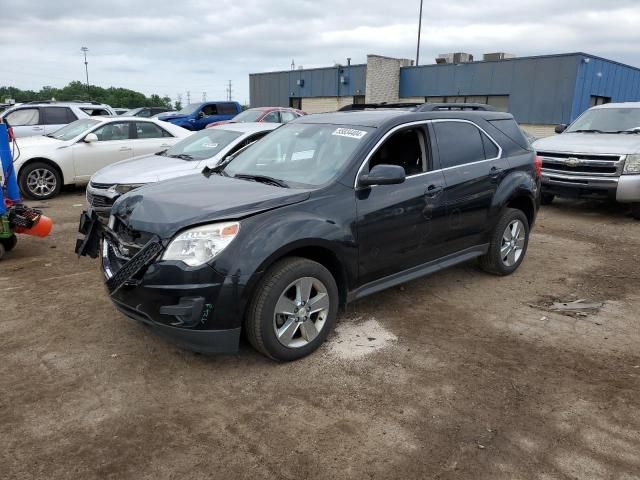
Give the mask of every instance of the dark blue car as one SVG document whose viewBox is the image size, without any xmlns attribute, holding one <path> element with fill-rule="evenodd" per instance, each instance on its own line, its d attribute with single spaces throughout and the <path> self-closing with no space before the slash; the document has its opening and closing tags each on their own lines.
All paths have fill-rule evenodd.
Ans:
<svg viewBox="0 0 640 480">
<path fill-rule="evenodd" d="M 219 121 L 229 120 L 242 111 L 239 102 L 219 101 L 204 102 L 189 104 L 179 111 L 167 113 L 158 117 L 161 120 L 166 121 L 189 130 L 196 131 L 204 129 L 208 124 Z"/>
</svg>

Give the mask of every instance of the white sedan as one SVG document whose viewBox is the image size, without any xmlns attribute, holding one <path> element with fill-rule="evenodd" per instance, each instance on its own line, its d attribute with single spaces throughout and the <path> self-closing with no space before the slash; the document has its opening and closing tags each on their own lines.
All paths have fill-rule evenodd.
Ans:
<svg viewBox="0 0 640 480">
<path fill-rule="evenodd" d="M 135 117 L 94 117 L 75 121 L 49 135 L 16 139 L 17 148 L 13 150 L 15 170 L 22 194 L 32 199 L 43 200 L 51 198 L 58 194 L 63 184 L 86 184 L 94 173 L 107 165 L 134 157 L 167 149 L 192 132 L 169 123 L 153 119 L 146 119 Z"/>
</svg>

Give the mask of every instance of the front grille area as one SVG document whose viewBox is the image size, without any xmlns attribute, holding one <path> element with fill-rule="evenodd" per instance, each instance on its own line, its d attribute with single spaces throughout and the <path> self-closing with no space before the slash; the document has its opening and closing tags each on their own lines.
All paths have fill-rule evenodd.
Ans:
<svg viewBox="0 0 640 480">
<path fill-rule="evenodd" d="M 578 154 L 559 152 L 549 152 L 539 151 L 538 154 L 542 158 L 543 162 L 542 166 L 544 171 L 551 174 L 555 172 L 558 173 L 567 174 L 598 176 L 616 176 L 621 173 L 621 169 L 623 157 L 616 155 L 590 154 Z"/>
<path fill-rule="evenodd" d="M 90 182 L 90 186 L 96 189 L 107 190 L 115 185 L 116 184 L 100 183 Z"/>
<path fill-rule="evenodd" d="M 93 195 L 87 191 L 87 200 L 89 204 L 93 207 L 102 208 L 110 208 L 113 204 L 115 200 L 99 195 Z"/>
</svg>

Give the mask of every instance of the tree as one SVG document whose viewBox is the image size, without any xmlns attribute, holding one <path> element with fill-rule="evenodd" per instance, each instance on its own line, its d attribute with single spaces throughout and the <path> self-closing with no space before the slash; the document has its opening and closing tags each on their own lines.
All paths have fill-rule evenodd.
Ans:
<svg viewBox="0 0 640 480">
<path fill-rule="evenodd" d="M 115 87 L 103 88 L 92 84 L 88 90 L 86 84 L 80 81 L 74 81 L 62 88 L 47 86 L 42 87 L 38 92 L 30 90 L 23 90 L 10 86 L 0 86 L 0 100 L 7 98 L 13 98 L 16 102 L 41 101 L 54 99 L 60 101 L 70 101 L 74 100 L 89 101 L 95 101 L 107 104 L 113 107 L 132 108 L 150 106 L 160 106 L 171 107 L 171 99 L 167 96 L 161 97 L 155 93 L 148 97 L 140 92 L 124 88 Z"/>
<path fill-rule="evenodd" d="M 177 100 L 176 100 L 174 104 L 174 108 L 177 112 L 178 111 L 182 109 L 182 105 L 181 101 Z"/>
</svg>

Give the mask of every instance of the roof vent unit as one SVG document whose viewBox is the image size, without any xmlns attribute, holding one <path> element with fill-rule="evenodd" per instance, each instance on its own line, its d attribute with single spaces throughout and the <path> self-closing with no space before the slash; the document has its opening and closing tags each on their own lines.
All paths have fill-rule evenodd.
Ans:
<svg viewBox="0 0 640 480">
<path fill-rule="evenodd" d="M 460 52 L 451 53 L 439 54 L 436 60 L 436 64 L 453 64 L 466 63 L 473 62 L 473 55 L 469 53 Z"/>
<path fill-rule="evenodd" d="M 516 57 L 516 55 L 514 54 L 503 52 L 496 52 L 492 53 L 485 53 L 483 56 L 483 61 L 495 61 L 511 59 Z"/>
<path fill-rule="evenodd" d="M 298 87 L 304 87 L 304 79 L 298 79 L 296 83 Z"/>
</svg>

